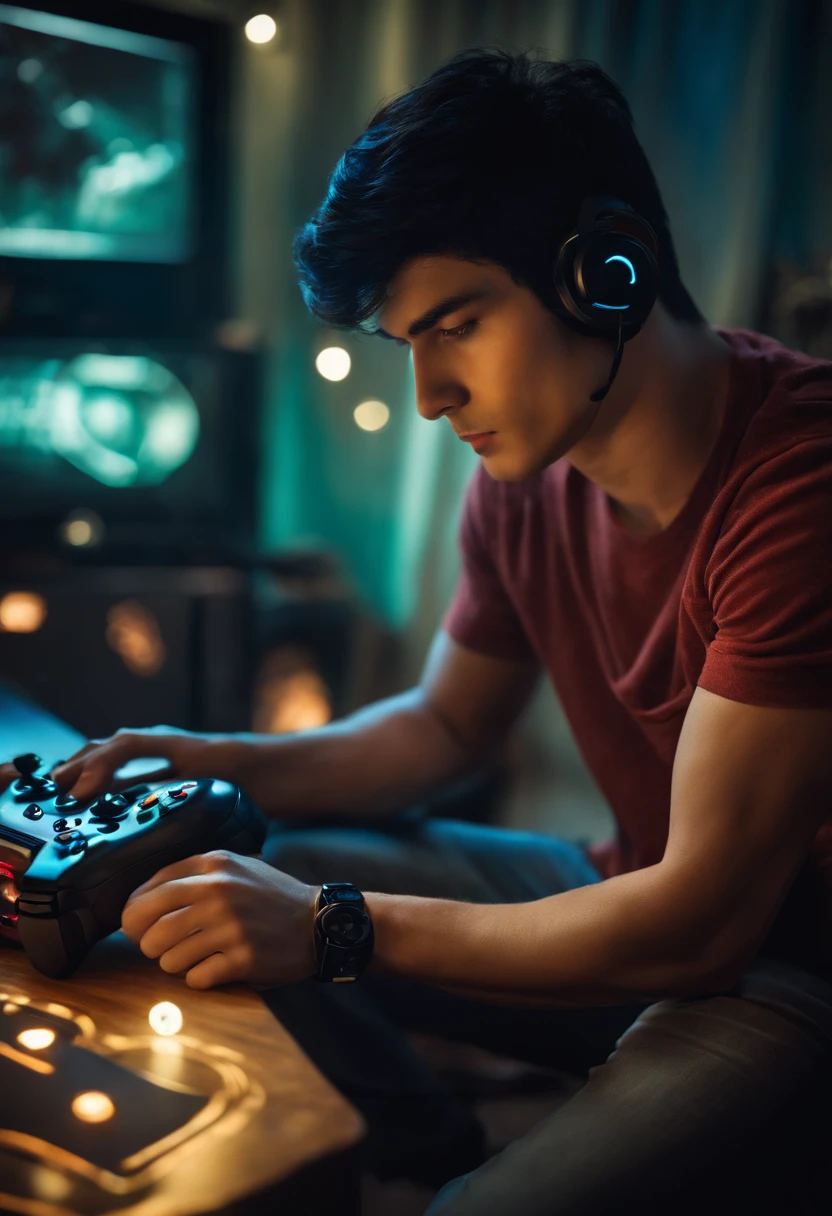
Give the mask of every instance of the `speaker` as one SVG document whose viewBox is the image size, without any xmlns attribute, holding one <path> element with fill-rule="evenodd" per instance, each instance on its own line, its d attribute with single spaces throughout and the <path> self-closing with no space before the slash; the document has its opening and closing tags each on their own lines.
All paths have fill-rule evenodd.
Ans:
<svg viewBox="0 0 832 1216">
<path fill-rule="evenodd" d="M 124 726 L 143 727 L 162 723 L 200 731 L 232 731 L 249 729 L 251 675 L 254 664 L 251 583 L 248 572 L 228 567 L 96 567 L 0 579 L 0 676 L 88 737 L 103 737 Z"/>
</svg>

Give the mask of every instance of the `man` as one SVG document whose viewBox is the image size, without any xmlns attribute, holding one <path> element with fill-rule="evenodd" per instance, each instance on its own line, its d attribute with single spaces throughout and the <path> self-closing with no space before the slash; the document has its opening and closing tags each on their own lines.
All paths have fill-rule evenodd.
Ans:
<svg viewBox="0 0 832 1216">
<path fill-rule="evenodd" d="M 762 1210 L 801 1211 L 815 1100 L 829 1084 L 832 1055 L 832 964 L 829 820 L 832 770 L 832 574 L 832 365 L 799 356 L 760 334 L 709 327 L 681 283 L 662 201 L 619 90 L 594 64 L 467 50 L 379 112 L 336 167 L 325 202 L 296 240 L 297 261 L 307 306 L 330 325 L 370 329 L 411 348 L 419 412 L 473 438 L 482 460 L 468 491 L 461 527 L 463 575 L 417 688 L 300 737 L 203 737 L 163 728 L 92 742 L 54 775 L 83 798 L 107 786 L 121 763 L 140 755 L 164 756 L 177 778 L 212 774 L 240 782 L 272 817 L 295 823 L 272 837 L 266 862 L 211 853 L 168 867 L 132 896 L 123 926 L 145 953 L 198 988 L 237 980 L 256 984 L 307 1051 L 368 1117 L 367 1164 L 383 1177 L 402 1174 L 443 1188 L 428 1210 L 453 1216 L 719 1210 L 722 1203 Z M 522 711 L 542 667 L 553 680 L 583 754 L 619 821 L 617 841 L 591 853 L 552 838 L 395 814 L 482 765 Z M 464 1038 L 512 1055 L 590 1074 L 586 1085 L 561 1109 L 485 1164 L 480 1126 L 408 1046 L 403 1028 Z M 360 887 L 375 934 L 371 963 L 357 984 L 316 983 L 324 947 L 311 930 L 322 882 Z"/>
</svg>

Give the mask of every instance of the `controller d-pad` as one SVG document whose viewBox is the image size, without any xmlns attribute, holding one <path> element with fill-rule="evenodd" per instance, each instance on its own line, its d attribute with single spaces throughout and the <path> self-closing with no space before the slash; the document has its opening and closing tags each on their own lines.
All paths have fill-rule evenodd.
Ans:
<svg viewBox="0 0 832 1216">
<path fill-rule="evenodd" d="M 141 824 L 148 822 L 154 818 L 154 813 L 152 809 L 146 809 L 144 810 L 140 810 L 137 815 L 137 821 Z"/>
<path fill-rule="evenodd" d="M 23 812 L 24 817 L 31 820 L 38 820 L 42 818 L 44 813 L 41 807 L 35 804 L 30 804 Z"/>
<path fill-rule="evenodd" d="M 82 834 L 76 830 L 60 832 L 54 839 L 61 844 L 68 844 L 83 839 Z"/>
</svg>

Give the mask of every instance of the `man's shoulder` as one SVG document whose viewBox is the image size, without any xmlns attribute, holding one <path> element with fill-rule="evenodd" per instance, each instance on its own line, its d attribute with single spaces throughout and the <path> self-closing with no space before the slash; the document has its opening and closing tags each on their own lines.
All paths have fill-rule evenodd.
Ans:
<svg viewBox="0 0 832 1216">
<path fill-rule="evenodd" d="M 806 444 L 823 461 L 832 441 L 832 362 L 810 356 L 786 347 L 775 338 L 749 330 L 721 331 L 731 345 L 735 360 L 728 408 L 735 412 L 741 425 L 730 473 L 742 475 L 793 450 L 797 445 Z"/>
<path fill-rule="evenodd" d="M 791 408 L 809 407 L 808 416 L 828 417 L 832 408 L 832 362 L 791 349 L 772 336 L 745 329 L 719 329 L 718 331 L 729 344 L 734 355 L 730 393 L 735 398 L 746 399 L 753 408 L 753 417 L 761 419 L 779 415 Z"/>
</svg>

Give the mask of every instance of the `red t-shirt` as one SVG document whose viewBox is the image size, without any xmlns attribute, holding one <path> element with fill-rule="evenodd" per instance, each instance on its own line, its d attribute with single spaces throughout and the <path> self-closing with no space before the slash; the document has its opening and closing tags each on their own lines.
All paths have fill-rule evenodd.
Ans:
<svg viewBox="0 0 832 1216">
<path fill-rule="evenodd" d="M 471 649 L 501 658 L 537 658 L 549 674 L 584 759 L 610 805 L 618 825 L 617 840 L 590 850 L 605 877 L 659 862 L 668 834 L 672 764 L 683 719 L 696 685 L 732 700 L 763 706 L 832 708 L 832 364 L 793 352 L 771 338 L 747 330 L 717 330 L 732 350 L 727 406 L 720 437 L 684 508 L 664 532 L 636 535 L 613 512 L 606 494 L 563 459 L 520 483 L 496 482 L 479 465 L 468 488 L 460 526 L 462 574 L 443 624 L 454 640 Z M 830 825 L 819 833 L 808 864 L 826 871 L 832 909 L 832 794 L 830 790 Z"/>
</svg>

